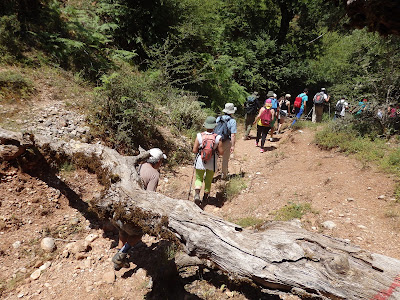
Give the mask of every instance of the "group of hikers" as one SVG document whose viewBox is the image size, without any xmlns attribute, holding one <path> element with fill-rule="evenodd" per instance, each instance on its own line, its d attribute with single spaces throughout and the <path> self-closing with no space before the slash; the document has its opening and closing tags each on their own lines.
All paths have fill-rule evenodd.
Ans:
<svg viewBox="0 0 400 300">
<path fill-rule="evenodd" d="M 193 201 L 202 209 L 209 197 L 214 174 L 218 168 L 218 158 L 222 158 L 221 169 L 221 180 L 228 179 L 228 167 L 230 156 L 234 151 L 237 137 L 237 123 L 233 115 L 237 110 L 233 103 L 226 103 L 221 116 L 208 116 L 203 123 L 205 131 L 197 133 L 192 152 L 196 155 L 194 163 L 195 180 Z M 290 94 L 286 94 L 278 99 L 276 94 L 272 91 L 268 91 L 266 99 L 261 102 L 257 92 L 253 92 L 247 99 L 244 105 L 245 113 L 244 140 L 250 140 L 250 133 L 252 126 L 256 124 L 257 132 L 254 145 L 261 148 L 259 152 L 263 153 L 268 134 L 270 135 L 269 141 L 274 142 L 274 134 L 282 134 L 282 126 L 291 112 L 294 116 L 289 128 L 293 126 L 301 117 L 306 110 L 309 90 L 305 88 L 294 100 L 292 105 Z M 116 270 L 129 266 L 127 254 L 131 247 L 140 241 L 143 233 L 140 227 L 118 221 L 112 221 L 119 230 L 119 236 L 118 251 L 112 259 Z M 159 169 L 167 156 L 158 148 L 149 149 L 150 156 L 145 164 L 141 165 L 138 172 L 141 179 L 143 188 L 149 191 L 156 191 L 159 179 Z M 368 100 L 364 99 L 351 109 L 345 96 L 337 101 L 335 108 L 335 119 L 344 117 L 347 111 L 352 110 L 353 115 L 361 115 L 368 107 Z M 324 104 L 329 102 L 330 98 L 324 87 L 313 97 L 312 122 L 321 122 L 324 109 Z M 393 109 L 389 112 L 395 117 L 400 116 L 400 110 Z M 203 198 L 199 195 L 204 184 Z"/>
</svg>

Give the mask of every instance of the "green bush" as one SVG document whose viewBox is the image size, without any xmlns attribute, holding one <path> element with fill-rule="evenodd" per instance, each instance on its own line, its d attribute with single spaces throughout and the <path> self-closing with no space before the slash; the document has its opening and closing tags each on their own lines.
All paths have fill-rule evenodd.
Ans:
<svg viewBox="0 0 400 300">
<path fill-rule="evenodd" d="M 288 203 L 288 205 L 286 205 L 280 209 L 275 213 L 275 220 L 288 221 L 294 219 L 301 219 L 303 215 L 309 212 L 313 212 L 312 208 L 310 203 L 298 203 L 300 204 L 292 203 Z"/>
<path fill-rule="evenodd" d="M 116 148 L 126 153 L 131 153 L 141 145 L 142 147 L 149 148 L 155 140 L 160 139 L 159 146 L 163 141 L 156 128 L 160 115 L 153 103 L 155 102 L 153 81 L 145 74 L 140 73 L 136 71 L 131 72 L 126 69 L 121 69 L 121 72 L 104 75 L 101 79 L 103 84 L 95 91 L 97 91 L 93 107 L 93 116 L 92 120 L 94 124 L 99 126 L 99 134 L 107 141 Z"/>
<path fill-rule="evenodd" d="M 18 35 L 19 30 L 20 32 L 20 24 L 18 20 L 16 15 L 11 15 L 9 16 L 1 16 L 0 19 L 0 62 L 7 63 L 11 63 L 22 56 L 22 44 L 19 40 Z"/>
<path fill-rule="evenodd" d="M 226 197 L 227 199 L 231 199 L 237 195 L 242 191 L 247 188 L 247 185 L 243 177 L 234 177 L 230 179 L 226 186 L 225 191 Z"/>
</svg>

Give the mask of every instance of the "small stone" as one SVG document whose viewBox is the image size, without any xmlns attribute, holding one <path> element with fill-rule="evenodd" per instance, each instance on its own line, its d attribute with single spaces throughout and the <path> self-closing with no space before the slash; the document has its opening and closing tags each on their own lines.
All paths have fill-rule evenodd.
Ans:
<svg viewBox="0 0 400 300">
<path fill-rule="evenodd" d="M 79 218 L 74 218 L 72 219 L 71 219 L 70 223 L 71 225 L 75 225 L 79 224 Z"/>
<path fill-rule="evenodd" d="M 49 261 L 47 261 L 47 262 L 43 264 L 43 265 L 39 267 L 39 270 L 43 271 L 50 267 L 51 266 L 51 262 Z"/>
<path fill-rule="evenodd" d="M 372 188 L 371 187 L 367 187 L 367 190 L 372 190 Z"/>
<path fill-rule="evenodd" d="M 112 271 L 104 273 L 103 278 L 102 276 L 103 281 L 110 284 L 114 283 L 116 277 L 114 271 Z"/>
<path fill-rule="evenodd" d="M 33 280 L 35 280 L 39 278 L 41 274 L 41 270 L 39 269 L 35 270 L 30 276 L 30 278 Z"/>
<path fill-rule="evenodd" d="M 379 200 L 385 199 L 385 195 L 381 195 L 377 197 L 379 198 L 377 199 L 381 199 Z"/>
<path fill-rule="evenodd" d="M 354 201 L 354 198 L 348 198 L 346 199 L 349 203 L 350 202 Z"/>
<path fill-rule="evenodd" d="M 54 251 L 56 247 L 54 238 L 49 237 L 45 237 L 47 238 L 42 239 L 41 244 L 41 248 L 45 251 L 50 252 Z"/>
<path fill-rule="evenodd" d="M 17 297 L 20 298 L 24 297 L 25 293 L 24 295 L 24 292 L 22 292 L 18 294 Z"/>
<path fill-rule="evenodd" d="M 21 245 L 21 241 L 17 241 L 12 244 L 12 245 L 14 249 L 18 249 Z"/>
<path fill-rule="evenodd" d="M 86 242 L 90 243 L 94 241 L 94 240 L 98 238 L 98 235 L 96 234 L 89 234 L 85 239 Z"/>
<path fill-rule="evenodd" d="M 361 229 L 367 229 L 367 227 L 363 225 L 358 225 L 357 227 Z"/>
<path fill-rule="evenodd" d="M 330 230 L 334 229 L 336 226 L 336 224 L 332 221 L 326 221 L 322 223 L 323 227 Z"/>
</svg>

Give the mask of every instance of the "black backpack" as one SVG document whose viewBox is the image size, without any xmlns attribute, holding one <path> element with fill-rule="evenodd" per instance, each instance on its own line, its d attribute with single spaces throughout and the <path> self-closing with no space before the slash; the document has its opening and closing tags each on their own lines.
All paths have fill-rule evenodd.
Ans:
<svg viewBox="0 0 400 300">
<path fill-rule="evenodd" d="M 253 95 L 251 95 L 247 97 L 246 105 L 245 106 L 245 110 L 247 114 L 257 114 L 258 112 L 258 107 L 256 99 L 257 98 Z"/>
<path fill-rule="evenodd" d="M 339 114 L 342 112 L 344 101 L 341 100 L 336 104 L 335 111 L 338 115 Z"/>
<path fill-rule="evenodd" d="M 216 126 L 213 132 L 221 136 L 221 140 L 224 141 L 230 138 L 230 131 L 227 125 L 227 123 L 231 118 L 232 117 L 227 118 L 226 119 L 222 116 L 220 116 Z"/>
</svg>

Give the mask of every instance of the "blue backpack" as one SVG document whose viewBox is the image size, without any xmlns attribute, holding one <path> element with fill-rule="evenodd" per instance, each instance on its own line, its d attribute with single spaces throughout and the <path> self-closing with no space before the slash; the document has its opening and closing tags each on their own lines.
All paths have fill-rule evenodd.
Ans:
<svg viewBox="0 0 400 300">
<path fill-rule="evenodd" d="M 221 140 L 224 141 L 230 138 L 230 131 L 227 125 L 227 123 L 231 118 L 232 117 L 227 118 L 226 119 L 222 116 L 220 116 L 216 126 L 213 132 L 221 136 Z"/>
</svg>

